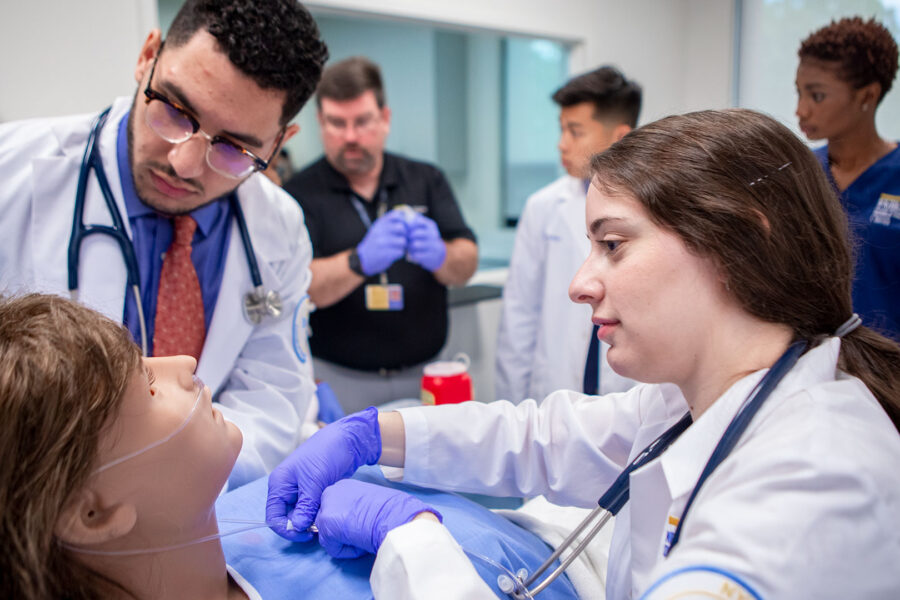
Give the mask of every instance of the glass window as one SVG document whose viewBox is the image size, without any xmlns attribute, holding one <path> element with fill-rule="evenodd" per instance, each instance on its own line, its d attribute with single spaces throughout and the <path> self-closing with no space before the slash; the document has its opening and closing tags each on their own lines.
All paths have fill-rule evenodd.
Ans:
<svg viewBox="0 0 900 600">
<path fill-rule="evenodd" d="M 557 149 L 559 133 L 559 109 L 551 99 L 551 94 L 567 80 L 567 48 L 560 43 L 541 39 L 508 38 L 503 41 L 504 74 L 503 87 L 504 162 L 503 167 L 503 216 L 507 224 L 514 226 L 529 195 L 563 174 Z"/>
<path fill-rule="evenodd" d="M 791 128 L 804 139 L 797 126 L 795 111 L 797 98 L 794 81 L 798 63 L 797 52 L 801 41 L 814 31 L 834 19 L 857 15 L 867 19 L 873 17 L 880 21 L 897 37 L 900 32 L 897 12 L 900 7 L 900 0 L 796 0 L 743 0 L 740 13 L 741 27 L 738 96 L 740 106 L 761 110 L 774 116 Z M 877 125 L 879 133 L 891 139 L 900 139 L 900 96 L 894 87 L 883 100 L 877 112 Z"/>
</svg>

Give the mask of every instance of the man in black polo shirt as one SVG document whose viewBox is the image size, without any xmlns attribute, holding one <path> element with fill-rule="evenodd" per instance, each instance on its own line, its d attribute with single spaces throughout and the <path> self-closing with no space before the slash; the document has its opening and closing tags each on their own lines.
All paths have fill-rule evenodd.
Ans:
<svg viewBox="0 0 900 600">
<path fill-rule="evenodd" d="M 350 412 L 398 398 L 418 397 L 423 363 L 434 357 L 445 343 L 448 328 L 446 285 L 463 285 L 477 268 L 477 247 L 474 234 L 466 224 L 444 175 L 436 167 L 383 151 L 390 126 L 391 111 L 386 105 L 379 67 L 364 57 L 354 57 L 330 66 L 324 72 L 317 91 L 318 116 L 325 156 L 292 177 L 284 187 L 301 203 L 313 248 L 309 296 L 317 308 L 310 317 L 312 350 L 316 378 L 330 382 L 344 410 Z"/>
</svg>

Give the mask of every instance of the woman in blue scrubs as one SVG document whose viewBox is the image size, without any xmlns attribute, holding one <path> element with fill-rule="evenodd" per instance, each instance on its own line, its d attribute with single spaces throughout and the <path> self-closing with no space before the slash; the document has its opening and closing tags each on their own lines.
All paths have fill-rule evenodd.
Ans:
<svg viewBox="0 0 900 600">
<path fill-rule="evenodd" d="M 801 43 L 798 53 L 800 60 L 796 76 L 798 99 L 796 112 L 801 130 L 811 140 L 826 140 L 827 144 L 815 152 L 847 212 L 856 243 L 856 269 L 853 287 L 854 308 L 866 325 L 900 342 L 900 151 L 895 141 L 885 139 L 876 131 L 875 112 L 891 87 L 898 68 L 898 48 L 890 32 L 877 21 L 852 17 L 836 21 L 812 33 Z"/>
</svg>

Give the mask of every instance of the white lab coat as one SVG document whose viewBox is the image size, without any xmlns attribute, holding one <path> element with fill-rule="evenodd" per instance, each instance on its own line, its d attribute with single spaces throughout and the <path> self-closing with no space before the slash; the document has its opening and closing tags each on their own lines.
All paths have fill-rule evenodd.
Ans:
<svg viewBox="0 0 900 600">
<path fill-rule="evenodd" d="M 586 237 L 584 181 L 566 174 L 528 198 L 518 225 L 504 293 L 496 353 L 495 397 L 516 402 L 526 398 L 542 398 L 559 389 L 582 390 L 584 373 L 592 326 L 590 305 L 573 303 L 568 296 L 569 284 L 589 253 L 589 243 Z M 623 391 L 634 385 L 634 381 L 616 374 L 606 362 L 607 344 L 601 343 L 599 386 L 601 394 Z"/>
<path fill-rule="evenodd" d="M 299 205 L 262 175 L 253 175 L 237 189 L 266 289 L 278 291 L 285 307 L 281 319 L 267 318 L 257 326 L 251 325 L 241 312 L 245 293 L 252 288 L 248 265 L 237 223 L 233 223 L 221 286 L 196 372 L 211 389 L 224 416 L 241 427 L 244 445 L 229 481 L 231 488 L 265 475 L 299 444 L 302 423 L 313 420 L 318 408 L 304 327 L 304 300 L 310 280 L 311 247 Z M 85 145 L 95 114 L 0 124 L 0 290 L 3 294 L 37 291 L 67 295 L 67 249 L 72 227 L 75 190 Z M 127 271 L 117 243 L 108 235 L 93 235 L 83 240 L 79 270 L 79 300 L 120 323 L 123 317 Z M 121 215 L 128 227 L 116 156 L 117 127 L 132 100 L 122 97 L 115 102 L 98 141 L 103 163 Z M 95 179 L 91 176 L 85 201 L 84 224 L 111 224 L 111 217 Z"/>
<path fill-rule="evenodd" d="M 840 341 L 833 337 L 803 356 L 759 411 L 731 454 L 706 481 L 688 514 L 679 544 L 664 558 L 668 518 L 680 519 L 686 502 L 710 454 L 737 409 L 763 374 L 762 370 L 741 379 L 713 404 L 663 455 L 631 475 L 631 500 L 617 516 L 610 557 L 606 598 L 637 598 L 665 574 L 700 564 L 718 568 L 742 580 L 762 598 L 900 599 L 900 530 L 895 523 L 900 510 L 900 435 L 863 383 L 836 370 Z M 627 392 L 598 399 L 567 391 L 555 392 L 541 403 L 476 403 L 401 410 L 406 430 L 405 481 L 448 489 L 510 495 L 544 494 L 553 502 L 591 507 L 623 467 L 688 409 L 675 385 L 640 385 Z M 404 525 L 384 538 L 372 577 L 378 598 L 427 598 L 426 589 L 448 590 L 441 598 L 477 597 L 451 592 L 477 583 L 478 577 L 460 554 L 430 565 L 420 556 L 452 549 L 452 545 L 411 527 L 419 522 Z M 436 589 L 430 582 L 451 565 L 455 582 Z"/>
</svg>

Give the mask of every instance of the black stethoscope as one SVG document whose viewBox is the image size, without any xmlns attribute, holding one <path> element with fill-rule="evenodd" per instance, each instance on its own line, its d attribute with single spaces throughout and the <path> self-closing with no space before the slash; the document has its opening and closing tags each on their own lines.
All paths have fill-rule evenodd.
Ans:
<svg viewBox="0 0 900 600">
<path fill-rule="evenodd" d="M 692 423 L 691 413 L 687 412 L 681 419 L 645 448 L 622 472 L 598 501 L 598 506 L 589 514 L 536 571 L 527 577 L 519 575 L 514 579 L 502 574 L 503 582 L 498 581 L 502 591 L 519 600 L 532 598 L 547 587 L 571 564 L 603 527 L 629 501 L 631 473 L 660 456 Z M 667 550 L 668 555 L 678 542 L 688 512 L 700 488 L 715 468 L 726 458 L 766 399 L 809 347 L 809 342 L 802 340 L 792 343 L 749 394 L 729 424 L 711 455 L 691 493 Z M 560 556 L 597 517 L 601 517 L 586 536 L 560 565 L 532 589 L 528 589 Z"/>
<path fill-rule="evenodd" d="M 76 192 L 72 231 L 68 248 L 68 286 L 71 297 L 77 301 L 78 287 L 78 270 L 81 243 L 89 235 L 98 233 L 108 235 L 117 240 L 127 271 L 127 284 L 132 291 L 137 308 L 143 355 L 148 354 L 146 322 L 140 295 L 139 267 L 132 243 L 126 232 L 125 224 L 117 207 L 97 149 L 97 140 L 110 112 L 111 106 L 98 115 L 89 135 L 80 169 Z M 238 225 L 251 276 L 253 287 L 244 297 L 243 310 L 248 322 L 258 325 L 266 316 L 279 317 L 284 309 L 278 291 L 264 289 L 255 254 L 252 245 L 245 217 L 235 194 L 230 195 L 230 206 Z M 113 223 L 112 225 L 84 224 L 84 206 L 87 184 L 91 169 L 93 169 Z"/>
</svg>

